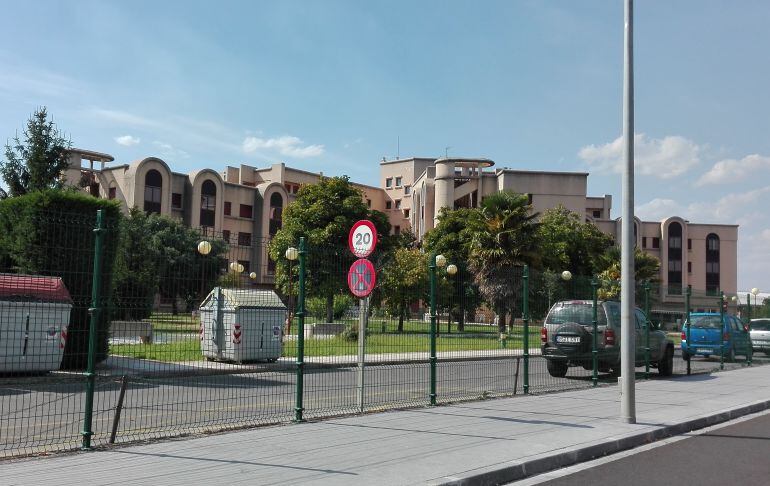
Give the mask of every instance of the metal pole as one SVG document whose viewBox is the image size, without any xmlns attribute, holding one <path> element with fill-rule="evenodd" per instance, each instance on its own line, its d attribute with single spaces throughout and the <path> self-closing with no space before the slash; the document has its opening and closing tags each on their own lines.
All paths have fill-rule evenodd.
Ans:
<svg viewBox="0 0 770 486">
<path fill-rule="evenodd" d="M 303 416 L 303 390 L 304 368 L 304 329 L 305 307 L 305 263 L 306 255 L 305 238 L 301 236 L 299 244 L 299 250 L 298 254 L 299 260 L 299 280 L 298 297 L 296 315 L 298 320 L 297 331 L 296 389 L 295 412 L 294 422 L 300 422 L 304 421 Z"/>
<path fill-rule="evenodd" d="M 525 264 L 523 271 L 523 334 L 523 389 L 524 394 L 528 394 L 529 390 L 529 306 L 529 266 Z"/>
<path fill-rule="evenodd" d="M 645 281 L 644 286 L 644 290 L 645 300 L 644 304 L 645 320 L 645 379 L 649 379 L 650 363 L 650 309 L 649 299 L 650 293 L 650 285 L 649 281 Z"/>
<path fill-rule="evenodd" d="M 121 387 L 119 393 L 118 399 L 114 416 L 110 438 L 108 442 L 112 445 L 115 441 L 117 432 L 121 416 L 125 394 L 127 387 L 127 376 L 123 375 L 121 379 Z"/>
<path fill-rule="evenodd" d="M 633 0 L 625 0 L 624 59 L 624 81 L 623 126 L 624 148 L 623 192 L 622 203 L 621 286 L 621 401 L 620 421 L 627 423 L 636 423 L 635 394 L 635 370 L 634 279 L 634 251 L 635 247 L 634 226 L 634 113 L 633 90 Z"/>
<path fill-rule="evenodd" d="M 598 283 L 596 277 L 593 277 L 591 281 L 593 306 L 592 317 L 592 328 L 593 332 L 592 341 L 592 382 L 594 387 L 598 386 L 598 291 L 597 293 Z"/>
<path fill-rule="evenodd" d="M 430 285 L 430 318 L 431 320 L 430 329 L 430 405 L 436 405 L 436 364 L 437 360 L 436 353 L 436 255 L 434 252 L 430 257 L 429 269 Z"/>
<path fill-rule="evenodd" d="M 365 343 L 368 320 L 368 307 L 369 297 L 360 299 L 359 305 L 360 309 L 359 320 L 358 347 L 358 400 L 360 413 L 364 411 L 365 399 L 364 387 L 365 383 Z"/>
<path fill-rule="evenodd" d="M 93 404 L 95 388 L 95 358 L 97 342 L 97 330 L 101 308 L 101 286 L 102 271 L 101 267 L 102 259 L 104 230 L 103 223 L 103 210 L 97 210 L 97 216 L 96 227 L 93 231 L 95 235 L 94 264 L 92 278 L 92 303 L 89 309 L 90 317 L 88 341 L 88 349 L 86 379 L 86 390 L 83 429 L 81 433 L 82 437 L 82 449 L 91 449 L 93 409 Z"/>
<path fill-rule="evenodd" d="M 720 370 L 724 370 L 724 352 L 725 354 L 724 345 L 725 321 L 725 314 L 724 310 L 725 296 L 720 289 L 720 297 L 719 301 L 720 311 L 720 365 Z"/>
<path fill-rule="evenodd" d="M 685 321 L 687 324 L 686 341 L 688 349 L 687 366 L 687 375 L 691 375 L 691 370 L 692 346 L 690 336 L 691 325 L 690 320 L 690 299 L 692 290 L 691 285 L 688 285 L 686 292 L 685 305 Z"/>
<path fill-rule="evenodd" d="M 747 294 L 747 318 L 746 320 L 749 331 L 749 335 L 747 340 L 748 342 L 748 364 L 750 367 L 752 363 L 753 353 L 753 346 L 751 342 L 750 335 L 751 308 L 750 297 L 751 294 Z"/>
</svg>

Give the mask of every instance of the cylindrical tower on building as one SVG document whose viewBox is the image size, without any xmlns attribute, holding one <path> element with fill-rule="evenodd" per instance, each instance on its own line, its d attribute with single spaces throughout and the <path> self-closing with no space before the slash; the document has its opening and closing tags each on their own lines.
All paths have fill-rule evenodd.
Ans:
<svg viewBox="0 0 770 486">
<path fill-rule="evenodd" d="M 456 205 L 456 198 L 460 200 L 461 207 L 478 207 L 482 193 L 481 178 L 484 169 L 494 166 L 494 161 L 483 158 L 442 158 L 435 161 L 434 192 L 435 196 L 434 215 L 434 228 L 438 221 L 438 217 L 442 207 L 454 209 Z"/>
<path fill-rule="evenodd" d="M 438 216 L 442 207 L 454 208 L 454 170 L 455 168 L 454 159 L 438 159 L 435 163 L 435 168 L 434 191 L 435 196 L 434 213 L 434 228 L 438 221 Z"/>
</svg>

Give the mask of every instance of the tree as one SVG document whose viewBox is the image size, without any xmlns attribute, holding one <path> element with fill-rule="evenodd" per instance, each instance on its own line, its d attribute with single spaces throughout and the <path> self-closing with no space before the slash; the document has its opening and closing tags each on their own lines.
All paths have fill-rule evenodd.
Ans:
<svg viewBox="0 0 770 486">
<path fill-rule="evenodd" d="M 449 263 L 454 263 L 459 268 L 456 276 L 452 277 L 454 285 L 449 286 L 449 294 L 445 300 L 449 303 L 450 319 L 453 315 L 457 318 L 459 331 L 463 331 L 466 317 L 472 318 L 481 302 L 481 295 L 478 287 L 469 272 L 468 263 L 474 228 L 479 226 L 473 222 L 479 221 L 480 213 L 479 209 L 462 208 L 454 210 L 442 208 L 439 214 L 438 224 L 425 235 L 423 244 L 427 254 L 443 254 Z"/>
<path fill-rule="evenodd" d="M 596 273 L 601 255 L 611 246 L 612 240 L 610 236 L 603 233 L 593 224 L 589 222 L 584 222 L 581 216 L 560 205 L 555 208 L 546 210 L 540 219 L 540 224 L 538 230 L 539 250 L 542 257 L 543 269 L 558 273 L 568 269 L 573 275 L 592 275 Z"/>
<path fill-rule="evenodd" d="M 403 322 L 410 305 L 423 297 L 428 283 L 428 263 L 426 255 L 415 249 L 400 248 L 395 250 L 393 257 L 382 273 L 381 282 L 382 296 L 391 315 L 398 317 L 398 332 L 403 332 Z"/>
<path fill-rule="evenodd" d="M 600 285 L 598 295 L 600 299 L 619 299 L 620 291 L 621 265 L 621 248 L 618 246 L 612 246 L 605 251 L 597 260 L 599 273 L 598 277 Z M 660 261 L 655 257 L 646 253 L 638 248 L 634 248 L 634 259 L 635 281 L 638 283 L 646 281 L 655 282 L 659 280 Z"/>
<path fill-rule="evenodd" d="M 346 273 L 354 258 L 346 246 L 350 229 L 355 222 L 362 219 L 370 219 L 375 225 L 380 239 L 377 254 L 372 256 L 376 260 L 392 248 L 393 242 L 389 236 L 390 226 L 387 216 L 381 212 L 368 209 L 361 192 L 350 183 L 347 176 L 328 178 L 323 176 L 318 183 L 303 186 L 297 194 L 297 199 L 285 208 L 282 217 L 283 225 L 269 244 L 269 257 L 276 262 L 276 284 L 284 292 L 288 292 L 290 279 L 296 280 L 297 265 L 293 265 L 292 275 L 289 275 L 289 264 L 283 255 L 288 247 L 298 245 L 300 237 L 306 237 L 308 256 L 306 263 L 306 291 L 309 296 L 320 296 L 325 298 L 327 303 L 327 322 L 333 322 L 333 300 L 335 294 L 347 292 Z M 296 284 L 292 290 L 296 291 Z"/>
<path fill-rule="evenodd" d="M 67 150 L 71 145 L 70 141 L 66 139 L 61 135 L 53 121 L 49 120 L 46 107 L 40 107 L 30 118 L 24 131 L 24 138 L 22 142 L 17 133 L 12 142 L 5 145 L 6 162 L 0 162 L 0 175 L 9 189 L 7 193 L 0 188 L 0 197 L 14 197 L 26 194 L 30 192 L 53 188 L 63 188 L 64 180 L 61 173 L 68 167 Z"/>
<path fill-rule="evenodd" d="M 518 268 L 525 264 L 535 265 L 540 262 L 537 247 L 537 213 L 532 213 L 527 196 L 509 191 L 501 191 L 485 198 L 481 203 L 480 216 L 472 225 L 473 236 L 470 247 L 469 262 L 482 295 L 499 316 L 500 332 L 504 332 L 507 313 L 513 315 L 515 308 L 515 299 L 521 279 L 516 278 Z"/>
</svg>

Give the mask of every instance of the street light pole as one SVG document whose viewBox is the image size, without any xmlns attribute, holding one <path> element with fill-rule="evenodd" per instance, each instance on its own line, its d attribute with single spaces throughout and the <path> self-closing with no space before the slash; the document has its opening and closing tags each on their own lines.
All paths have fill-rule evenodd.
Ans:
<svg viewBox="0 0 770 486">
<path fill-rule="evenodd" d="M 625 0 L 624 25 L 624 54 L 623 123 L 624 157 L 621 243 L 621 407 L 620 420 L 625 423 L 636 423 L 635 396 L 635 336 L 633 323 L 634 317 L 634 267 L 633 254 L 635 246 L 634 227 L 634 114 L 633 87 L 633 0 Z"/>
</svg>

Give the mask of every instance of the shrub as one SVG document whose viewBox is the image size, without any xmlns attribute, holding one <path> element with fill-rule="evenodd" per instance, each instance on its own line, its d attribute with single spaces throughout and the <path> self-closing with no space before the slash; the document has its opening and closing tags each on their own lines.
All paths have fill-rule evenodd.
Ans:
<svg viewBox="0 0 770 486">
<path fill-rule="evenodd" d="M 306 299 L 306 310 L 309 315 L 320 320 L 326 320 L 326 299 L 321 297 L 312 297 Z M 334 321 L 341 319 L 345 313 L 354 303 L 354 299 L 350 296 L 346 294 L 334 295 L 333 312 Z"/>
</svg>

